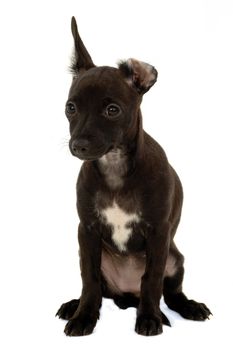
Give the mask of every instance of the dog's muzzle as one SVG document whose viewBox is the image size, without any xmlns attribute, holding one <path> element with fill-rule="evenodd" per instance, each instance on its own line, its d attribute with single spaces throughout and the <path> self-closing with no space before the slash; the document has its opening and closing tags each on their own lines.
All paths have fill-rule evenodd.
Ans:
<svg viewBox="0 0 233 350">
<path fill-rule="evenodd" d="M 80 139 L 70 140 L 69 147 L 71 152 L 73 156 L 77 157 L 82 160 L 93 160 L 97 159 L 101 157 L 109 150 L 109 146 L 105 145 L 95 145 L 92 140 L 92 142 L 85 138 L 78 138 Z"/>
<path fill-rule="evenodd" d="M 86 155 L 87 157 L 89 152 L 90 146 L 90 142 L 86 139 L 77 139 L 79 140 L 75 140 L 71 141 L 70 146 L 71 153 L 75 156 L 76 156 L 83 159 Z"/>
</svg>

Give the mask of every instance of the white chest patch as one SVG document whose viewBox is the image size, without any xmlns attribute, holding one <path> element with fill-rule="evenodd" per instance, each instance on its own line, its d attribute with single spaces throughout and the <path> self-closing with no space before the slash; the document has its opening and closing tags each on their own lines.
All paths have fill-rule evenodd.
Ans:
<svg viewBox="0 0 233 350">
<path fill-rule="evenodd" d="M 120 251 L 122 251 L 126 250 L 126 242 L 127 244 L 129 238 L 132 233 L 132 228 L 128 226 L 130 225 L 128 224 L 135 222 L 139 222 L 140 220 L 139 216 L 135 213 L 127 213 L 119 207 L 115 201 L 114 201 L 112 206 L 105 209 L 102 212 L 103 217 L 106 219 L 107 224 L 111 226 L 112 228 L 112 238 L 114 242 L 117 246 Z"/>
</svg>

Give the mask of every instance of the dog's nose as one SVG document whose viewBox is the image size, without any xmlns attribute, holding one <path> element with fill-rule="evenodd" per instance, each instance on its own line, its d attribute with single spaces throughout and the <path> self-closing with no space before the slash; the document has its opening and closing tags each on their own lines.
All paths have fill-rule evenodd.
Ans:
<svg viewBox="0 0 233 350">
<path fill-rule="evenodd" d="M 75 155 L 86 156 L 84 155 L 88 152 L 90 143 L 89 142 L 87 139 L 79 139 L 77 140 L 73 140 L 71 144 L 72 153 Z"/>
</svg>

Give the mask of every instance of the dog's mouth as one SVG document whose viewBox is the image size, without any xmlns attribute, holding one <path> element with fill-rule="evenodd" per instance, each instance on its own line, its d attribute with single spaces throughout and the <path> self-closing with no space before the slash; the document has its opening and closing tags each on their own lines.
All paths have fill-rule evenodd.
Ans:
<svg viewBox="0 0 233 350">
<path fill-rule="evenodd" d="M 99 150 L 94 153 L 78 154 L 80 153 L 73 154 L 75 153 L 71 152 L 72 154 L 73 155 L 83 161 L 94 161 L 99 159 L 109 152 L 114 150 L 114 145 L 112 145 L 107 148 L 105 146 L 104 150 L 103 148 L 100 148 Z"/>
</svg>

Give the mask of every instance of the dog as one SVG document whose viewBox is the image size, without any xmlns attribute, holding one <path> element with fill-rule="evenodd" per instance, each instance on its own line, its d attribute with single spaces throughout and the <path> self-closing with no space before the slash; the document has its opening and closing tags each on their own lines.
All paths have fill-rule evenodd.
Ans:
<svg viewBox="0 0 233 350">
<path fill-rule="evenodd" d="M 69 147 L 72 155 L 84 161 L 80 171 L 77 183 L 77 208 L 80 220 L 78 231 L 78 238 L 80 250 L 80 265 L 83 288 L 80 299 L 75 299 L 62 305 L 56 315 L 68 321 L 65 328 L 66 335 L 79 336 L 91 334 L 97 322 L 103 297 L 110 298 L 122 309 L 133 307 L 137 308 L 135 331 L 139 334 L 148 336 L 161 334 L 163 324 L 170 326 L 169 319 L 160 311 L 160 300 L 163 294 L 166 305 L 187 319 L 202 321 L 208 318 L 212 314 L 206 305 L 187 298 L 181 289 L 184 273 L 184 258 L 177 248 L 173 239 L 180 221 L 183 195 L 181 183 L 177 174 L 168 162 L 165 152 L 157 142 L 143 130 L 140 106 L 143 96 L 156 82 L 158 73 L 152 65 L 133 59 L 120 62 L 117 68 L 105 66 L 96 67 L 93 62 L 79 35 L 75 18 L 72 17 L 71 26 L 75 48 L 71 69 L 73 74 L 73 79 L 66 105 L 66 113 L 70 127 L 70 136 Z"/>
</svg>

